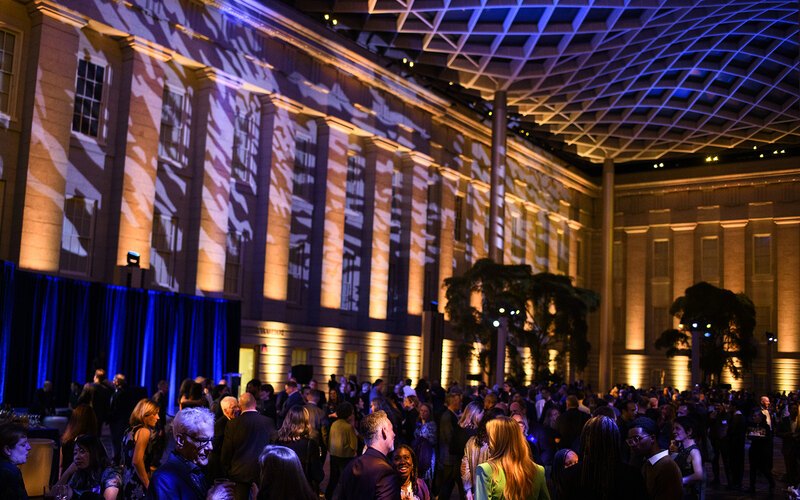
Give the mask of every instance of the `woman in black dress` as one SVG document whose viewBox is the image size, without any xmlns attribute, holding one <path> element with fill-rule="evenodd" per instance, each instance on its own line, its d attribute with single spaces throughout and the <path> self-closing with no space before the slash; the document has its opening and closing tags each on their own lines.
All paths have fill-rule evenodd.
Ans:
<svg viewBox="0 0 800 500">
<path fill-rule="evenodd" d="M 684 416 L 676 418 L 673 427 L 673 435 L 678 447 L 678 452 L 674 459 L 681 471 L 684 490 L 684 500 L 693 500 L 701 498 L 701 490 L 703 483 L 703 467 L 701 453 L 694 439 L 696 427 L 694 420 L 690 417 Z"/>
</svg>

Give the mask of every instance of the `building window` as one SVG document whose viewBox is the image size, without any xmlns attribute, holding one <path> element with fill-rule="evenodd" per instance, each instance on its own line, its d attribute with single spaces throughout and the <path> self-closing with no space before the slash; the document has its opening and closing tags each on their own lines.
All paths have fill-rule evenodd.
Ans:
<svg viewBox="0 0 800 500">
<path fill-rule="evenodd" d="M 95 202 L 87 198 L 75 196 L 66 198 L 64 208 L 64 218 L 62 232 L 61 260 L 60 267 L 62 271 L 89 276 L 92 253 L 92 242 Z"/>
<path fill-rule="evenodd" d="M 288 278 L 287 301 L 296 304 L 303 304 L 308 286 L 309 272 L 309 245 L 307 241 L 301 241 L 293 245 L 289 248 Z"/>
<path fill-rule="evenodd" d="M 235 180 L 247 184 L 251 183 L 254 172 L 255 145 L 257 141 L 257 132 L 252 115 L 248 113 L 236 115 L 234 123 L 234 129 L 232 163 L 232 174 Z"/>
<path fill-rule="evenodd" d="M 344 363 L 344 375 L 348 377 L 352 375 L 358 377 L 359 353 L 356 351 L 345 352 Z"/>
<path fill-rule="evenodd" d="M 516 264 L 522 264 L 525 259 L 526 242 L 525 233 L 525 223 L 523 217 L 519 214 L 513 214 L 511 222 L 512 238 L 511 237 L 512 245 L 512 252 L 513 262 Z"/>
<path fill-rule="evenodd" d="M 559 273 L 564 274 L 568 274 L 569 270 L 569 246 L 568 235 L 563 231 L 558 231 L 557 235 L 558 253 L 558 259 L 557 268 Z"/>
<path fill-rule="evenodd" d="M 10 115 L 12 104 L 12 83 L 14 76 L 13 72 L 15 68 L 15 54 L 17 43 L 17 35 L 8 31 L 0 29 L 0 113 Z"/>
<path fill-rule="evenodd" d="M 759 333 L 767 332 L 768 331 L 772 331 L 771 317 L 772 311 L 770 306 L 756 306 L 756 331 Z"/>
<path fill-rule="evenodd" d="M 151 250 L 151 268 L 153 272 L 153 280 L 157 285 L 169 288 L 173 288 L 174 284 L 173 278 L 174 258 L 176 250 L 177 234 L 177 219 L 169 215 L 164 215 L 156 214 L 153 221 L 153 230 Z"/>
<path fill-rule="evenodd" d="M 614 281 L 621 281 L 624 274 L 624 266 L 623 243 L 620 241 L 614 241 L 613 245 L 612 264 L 612 275 Z"/>
<path fill-rule="evenodd" d="M 583 243 L 583 239 L 577 239 L 576 244 L 576 259 L 577 263 L 576 270 L 577 278 L 581 278 L 585 276 L 585 259 Z"/>
<path fill-rule="evenodd" d="M 549 252 L 549 236 L 547 226 L 546 224 L 539 221 L 537 221 L 535 227 L 535 252 L 536 266 L 537 270 L 542 271 L 548 270 Z"/>
<path fill-rule="evenodd" d="M 463 195 L 455 195 L 454 218 L 454 238 L 456 242 L 464 242 L 464 202 L 465 200 Z"/>
<path fill-rule="evenodd" d="M 754 274 L 759 275 L 767 275 L 771 274 L 771 235 L 755 235 L 753 238 L 753 252 Z"/>
<path fill-rule="evenodd" d="M 394 170 L 392 178 L 392 191 L 390 221 L 390 241 L 388 275 L 388 293 L 387 314 L 389 318 L 393 318 L 402 313 L 403 273 L 401 254 L 402 205 L 403 199 L 402 189 L 403 185 L 403 176 L 401 172 Z"/>
<path fill-rule="evenodd" d="M 674 325 L 673 324 L 672 317 L 669 313 L 669 307 L 653 307 L 653 330 L 656 337 L 660 336 L 662 332 L 672 329 Z"/>
<path fill-rule="evenodd" d="M 358 311 L 359 287 L 364 218 L 365 196 L 364 162 L 362 156 L 350 155 L 347 161 L 346 195 L 345 204 L 345 234 L 343 252 L 342 272 L 341 309 L 345 311 Z"/>
<path fill-rule="evenodd" d="M 105 73 L 104 67 L 82 59 L 78 62 L 77 77 L 72 127 L 73 131 L 92 137 L 98 137 L 100 124 L 100 115 Z"/>
<path fill-rule="evenodd" d="M 242 259 L 243 235 L 238 232 L 229 232 L 227 236 L 225 269 L 224 280 L 224 291 L 229 294 L 236 295 L 240 294 Z"/>
<path fill-rule="evenodd" d="M 180 165 L 184 164 L 184 124 L 185 120 L 184 113 L 184 95 L 165 88 L 163 96 L 160 130 L 159 153 L 160 158 L 171 161 Z"/>
<path fill-rule="evenodd" d="M 291 366 L 304 365 L 308 364 L 308 349 L 302 348 L 297 348 L 292 350 L 291 357 Z"/>
<path fill-rule="evenodd" d="M 653 278 L 669 278 L 669 240 L 655 240 L 653 243 Z"/>
<path fill-rule="evenodd" d="M 399 354 L 389 354 L 388 361 L 387 371 L 388 379 L 390 384 L 394 384 L 401 380 L 402 375 L 400 367 L 400 358 Z"/>
<path fill-rule="evenodd" d="M 719 279 L 719 241 L 717 237 L 704 237 L 701 241 L 701 279 L 704 281 L 717 283 Z"/>
<path fill-rule="evenodd" d="M 289 264 L 287 290 L 287 301 L 300 305 L 304 302 L 308 288 L 310 261 L 310 245 L 313 209 L 313 192 L 315 181 L 315 171 L 316 157 L 313 151 L 315 145 L 308 136 L 297 136 L 295 143 L 295 152 L 292 191 L 292 214 L 290 234 Z"/>
<path fill-rule="evenodd" d="M 483 256 L 488 256 L 489 249 L 490 231 L 490 227 L 492 223 L 490 209 L 488 205 L 484 207 L 484 224 L 483 247 Z"/>
</svg>

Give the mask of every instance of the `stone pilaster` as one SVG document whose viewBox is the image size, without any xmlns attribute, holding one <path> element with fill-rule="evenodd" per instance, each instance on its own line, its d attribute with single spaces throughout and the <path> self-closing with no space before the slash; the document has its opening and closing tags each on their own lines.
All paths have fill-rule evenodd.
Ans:
<svg viewBox="0 0 800 500">
<path fill-rule="evenodd" d="M 439 265 L 439 294 L 438 309 L 440 313 L 444 313 L 446 304 L 446 291 L 442 286 L 445 279 L 452 277 L 453 273 L 454 238 L 455 232 L 455 198 L 458 187 L 459 176 L 455 172 L 443 167 L 440 171 L 442 184 L 441 189 L 440 215 L 441 219 L 439 241 L 440 248 Z"/>
<path fill-rule="evenodd" d="M 195 175 L 202 175 L 202 190 L 200 196 L 199 227 L 197 257 L 196 290 L 208 293 L 222 293 L 224 289 L 226 245 L 228 230 L 228 213 L 231 177 L 231 169 L 234 126 L 232 104 L 234 100 L 232 93 L 240 86 L 233 78 L 210 69 L 201 71 L 203 76 L 198 93 L 195 111 L 198 121 L 196 131 L 202 131 L 201 135 L 196 143 L 199 148 L 202 144 L 203 164 L 196 164 Z"/>
<path fill-rule="evenodd" d="M 486 230 L 488 222 L 488 216 L 489 186 L 480 182 L 472 181 L 470 187 L 472 193 L 471 214 L 471 231 L 469 235 L 471 243 L 471 263 L 473 264 L 477 261 L 488 256 L 486 249 Z"/>
<path fill-rule="evenodd" d="M 532 267 L 533 271 L 536 272 L 536 225 L 538 217 L 538 211 L 534 205 L 525 203 L 523 215 L 525 218 L 525 223 L 526 227 L 525 238 L 526 242 L 525 251 L 524 262 Z"/>
<path fill-rule="evenodd" d="M 19 242 L 19 264 L 21 268 L 55 273 L 59 268 L 67 171 L 69 166 L 69 148 L 75 89 L 79 30 L 86 22 L 76 18 L 56 4 L 30 3 L 31 27 L 26 64 L 27 70 L 24 112 L 21 122 L 23 128 L 20 142 L 19 167 L 16 182 L 15 217 L 11 237 Z"/>
<path fill-rule="evenodd" d="M 723 259 L 723 278 L 722 287 L 730 290 L 737 294 L 745 291 L 745 234 L 747 223 L 746 219 L 739 221 L 729 221 L 720 223 L 723 229 L 723 238 L 720 248 Z"/>
<path fill-rule="evenodd" d="M 800 246 L 800 219 L 794 218 L 787 220 L 775 219 L 777 240 L 776 251 L 776 259 L 778 263 L 777 282 L 777 318 L 778 352 L 796 353 L 800 348 L 800 254 L 798 250 Z"/>
<path fill-rule="evenodd" d="M 694 252 L 696 223 L 689 223 L 685 224 L 675 224 L 670 226 L 673 234 L 672 236 L 673 278 L 673 287 L 672 294 L 674 299 L 684 295 L 686 289 L 695 283 L 694 274 L 695 250 Z"/>
<path fill-rule="evenodd" d="M 328 117 L 320 127 L 320 145 L 327 145 L 327 181 L 325 185 L 323 234 L 322 243 L 320 307 L 330 309 L 339 309 L 341 305 L 341 296 L 343 259 L 347 168 L 347 153 L 349 149 L 349 135 L 354 129 L 351 125 L 338 119 Z"/>
<path fill-rule="evenodd" d="M 367 180 L 365 190 L 367 198 L 375 196 L 365 215 L 365 234 L 371 234 L 371 247 L 368 252 L 370 265 L 364 274 L 368 286 L 361 288 L 370 292 L 361 294 L 368 307 L 359 309 L 369 310 L 369 318 L 386 319 L 388 298 L 390 233 L 392 194 L 392 179 L 395 163 L 396 145 L 380 137 L 373 137 L 366 146 L 366 162 Z"/>
<path fill-rule="evenodd" d="M 265 103 L 266 123 L 264 131 L 272 137 L 269 157 L 263 160 L 269 167 L 269 176 L 267 217 L 263 291 L 264 298 L 279 301 L 285 301 L 287 297 L 288 266 L 292 212 L 292 196 L 296 142 L 295 133 L 296 114 L 300 112 L 300 108 L 285 100 L 275 97 Z M 257 232 L 264 228 L 255 228 Z"/>
<path fill-rule="evenodd" d="M 548 267 L 547 271 L 554 274 L 558 274 L 559 253 L 558 236 L 558 231 L 561 230 L 561 217 L 556 214 L 552 213 L 548 215 L 548 230 L 546 233 L 548 240 Z"/>
<path fill-rule="evenodd" d="M 420 153 L 412 152 L 403 159 L 403 198 L 404 202 L 402 224 L 401 248 L 408 250 L 408 266 L 407 311 L 409 315 L 421 315 L 423 311 L 426 235 L 428 170 L 433 161 L 429 156 Z"/>
<path fill-rule="evenodd" d="M 158 163 L 159 133 L 164 87 L 164 74 L 162 63 L 168 61 L 170 56 L 152 44 L 137 37 L 129 37 L 122 42 L 123 60 L 121 75 L 122 87 L 119 92 L 124 96 L 120 101 L 117 130 L 117 144 L 121 153 L 115 159 L 116 174 L 123 177 L 114 184 L 120 186 L 121 194 L 119 201 L 119 225 L 114 264 L 121 267 L 127 264 L 126 255 L 131 250 L 140 253 L 140 267 L 149 268 Z"/>
</svg>

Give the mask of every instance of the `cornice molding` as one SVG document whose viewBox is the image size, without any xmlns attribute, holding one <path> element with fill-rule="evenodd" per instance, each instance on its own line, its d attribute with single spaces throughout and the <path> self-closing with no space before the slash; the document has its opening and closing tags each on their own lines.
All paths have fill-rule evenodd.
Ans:
<svg viewBox="0 0 800 500">
<path fill-rule="evenodd" d="M 46 0 L 34 0 L 28 4 L 29 14 L 37 12 L 52 19 L 56 20 L 68 25 L 81 29 L 87 26 L 89 22 L 87 18 L 71 10 L 60 4 Z"/>
<path fill-rule="evenodd" d="M 149 40 L 134 35 L 130 35 L 121 40 L 121 45 L 124 47 L 152 58 L 164 62 L 169 62 L 173 57 L 173 52 Z"/>
</svg>

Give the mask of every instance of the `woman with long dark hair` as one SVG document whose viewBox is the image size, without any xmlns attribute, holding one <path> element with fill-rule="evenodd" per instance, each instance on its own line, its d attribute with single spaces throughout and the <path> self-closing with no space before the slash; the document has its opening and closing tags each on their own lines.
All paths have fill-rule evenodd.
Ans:
<svg viewBox="0 0 800 500">
<path fill-rule="evenodd" d="M 550 499 L 546 484 L 544 467 L 534 463 L 530 456 L 529 449 L 517 422 L 507 416 L 501 416 L 489 421 L 486 425 L 489 442 L 489 460 L 477 466 L 474 499 L 479 500 L 533 500 Z"/>
<path fill-rule="evenodd" d="M 430 500 L 430 493 L 424 480 L 418 477 L 416 456 L 412 448 L 404 443 L 395 448 L 392 458 L 394 467 L 397 472 L 400 479 L 401 489 L 401 500 Z"/>
<path fill-rule="evenodd" d="M 277 445 L 267 445 L 259 457 L 260 468 L 261 472 L 257 500 L 317 500 L 317 496 L 312 490 L 308 483 L 297 455 L 292 449 Z"/>
<path fill-rule="evenodd" d="M 568 492 L 564 497 L 571 499 L 587 499 L 606 500 L 626 498 L 646 498 L 647 494 L 641 473 L 635 468 L 623 462 L 621 451 L 621 438 L 619 429 L 613 419 L 605 416 L 596 416 L 587 421 L 581 433 L 581 450 L 578 464 L 567 469 L 577 487 Z"/>
<path fill-rule="evenodd" d="M 66 470 L 56 484 L 66 484 L 71 488 L 74 498 L 101 498 L 105 500 L 116 500 L 118 494 L 121 487 L 121 476 L 118 470 L 111 465 L 104 447 L 98 437 L 92 434 L 83 434 L 74 439 L 74 460 Z"/>
</svg>

